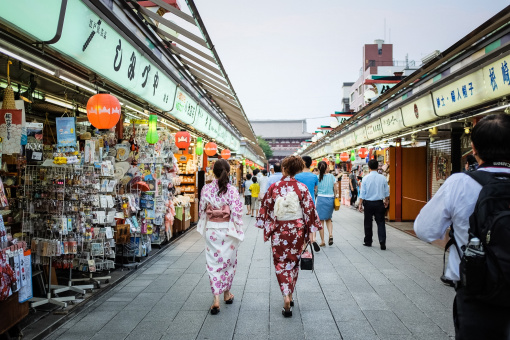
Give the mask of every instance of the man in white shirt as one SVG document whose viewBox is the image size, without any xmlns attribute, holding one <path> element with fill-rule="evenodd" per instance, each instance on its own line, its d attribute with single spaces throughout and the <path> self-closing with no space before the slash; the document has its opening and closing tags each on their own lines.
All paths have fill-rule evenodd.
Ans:
<svg viewBox="0 0 510 340">
<path fill-rule="evenodd" d="M 268 189 L 268 182 L 269 178 L 267 176 L 267 169 L 266 171 L 265 169 L 261 171 L 260 176 L 258 181 L 260 186 L 260 188 L 259 199 L 262 200 L 264 196 Z"/>
<path fill-rule="evenodd" d="M 279 181 L 280 181 L 283 176 L 283 175 L 281 171 L 281 164 L 279 163 L 277 163 L 273 165 L 274 172 L 268 179 L 268 188 L 273 184 Z"/>
<path fill-rule="evenodd" d="M 468 243 L 469 218 L 473 212 L 480 192 L 482 188 L 480 184 L 465 173 L 458 173 L 450 176 L 433 197 L 422 209 L 414 224 L 414 230 L 419 238 L 428 242 L 443 238 L 448 227 L 452 224 L 457 245 L 460 248 Z M 456 339 L 510 339 L 510 308 L 487 304 L 482 300 L 469 296 L 460 282 L 459 270 L 460 258 L 456 248 L 452 247 L 449 256 L 445 277 L 455 282 L 457 292 L 454 303 L 453 310 L 454 323 L 456 332 Z M 471 137 L 473 154 L 479 165 L 478 171 L 510 174 L 510 115 L 499 114 L 485 117 L 476 124 L 472 131 Z"/>
</svg>

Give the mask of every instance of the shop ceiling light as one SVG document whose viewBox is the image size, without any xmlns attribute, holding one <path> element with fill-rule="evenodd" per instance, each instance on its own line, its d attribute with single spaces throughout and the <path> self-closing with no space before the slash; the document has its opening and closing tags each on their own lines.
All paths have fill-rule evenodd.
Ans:
<svg viewBox="0 0 510 340">
<path fill-rule="evenodd" d="M 59 76 L 59 78 L 70 83 L 75 85 L 90 92 L 94 94 L 98 93 L 97 92 L 95 89 L 88 87 L 75 81 L 64 76 Z"/>
<path fill-rule="evenodd" d="M 58 99 L 46 96 L 44 99 L 47 102 L 63 107 L 74 110 L 76 109 L 80 112 L 85 113 L 87 113 L 86 109 L 82 108 L 72 104 L 73 103 L 63 101 Z"/>
<path fill-rule="evenodd" d="M 0 47 L 0 52 L 20 61 L 26 64 L 52 75 L 55 75 L 55 71 L 47 68 L 31 61 L 24 58 L 12 52 Z"/>
<path fill-rule="evenodd" d="M 127 105 L 125 105 L 127 109 L 129 109 L 138 113 L 144 116 L 149 117 L 149 115 L 141 111 Z"/>
</svg>

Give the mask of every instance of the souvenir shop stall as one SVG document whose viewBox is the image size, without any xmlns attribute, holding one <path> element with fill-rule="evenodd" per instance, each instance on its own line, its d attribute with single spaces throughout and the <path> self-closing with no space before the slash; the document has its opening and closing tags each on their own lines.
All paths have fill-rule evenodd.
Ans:
<svg viewBox="0 0 510 340">
<path fill-rule="evenodd" d="M 0 334 L 14 325 L 27 315 L 30 307 L 35 308 L 46 305 L 64 307 L 111 280 L 111 269 L 134 266 L 156 246 L 160 246 L 188 227 L 181 222 L 189 220 L 191 204 L 196 204 L 195 189 L 196 162 L 175 144 L 180 137 L 170 133 L 166 127 L 158 126 L 158 115 L 150 114 L 147 120 L 132 120 L 128 122 L 121 118 L 121 105 L 115 97 L 106 93 L 99 93 L 90 98 L 87 105 L 88 119 L 79 118 L 66 110 L 62 116 L 48 117 L 42 124 L 24 115 L 24 100 L 15 100 L 8 87 L 4 92 L 0 120 L 1 156 L 0 173 Z"/>
</svg>

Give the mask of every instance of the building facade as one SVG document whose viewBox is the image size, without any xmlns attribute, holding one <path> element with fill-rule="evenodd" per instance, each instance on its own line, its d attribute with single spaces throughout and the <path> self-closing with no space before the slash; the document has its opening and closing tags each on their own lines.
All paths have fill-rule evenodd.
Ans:
<svg viewBox="0 0 510 340">
<path fill-rule="evenodd" d="M 307 132 L 307 126 L 305 118 L 299 120 L 252 120 L 251 123 L 256 135 L 261 137 L 268 142 L 273 151 L 273 156 L 268 160 L 269 164 L 280 162 L 286 157 L 293 154 L 297 149 L 301 147 L 301 143 L 313 136 Z"/>
<path fill-rule="evenodd" d="M 419 68 L 416 62 L 407 60 L 399 61 L 393 59 L 393 44 L 384 44 L 384 40 L 378 39 L 372 44 L 365 44 L 363 47 L 363 59 L 358 80 L 351 85 L 346 87 L 350 90 L 349 97 L 349 109 L 355 112 L 359 111 L 373 100 Z"/>
</svg>

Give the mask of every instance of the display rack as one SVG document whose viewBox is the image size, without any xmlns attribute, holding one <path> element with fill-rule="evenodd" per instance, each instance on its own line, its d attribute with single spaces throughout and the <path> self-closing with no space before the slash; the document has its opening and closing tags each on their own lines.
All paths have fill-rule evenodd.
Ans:
<svg viewBox="0 0 510 340">
<path fill-rule="evenodd" d="M 32 308 L 47 304 L 51 304 L 66 308 L 68 303 L 66 302 L 76 300 L 76 296 L 57 297 L 52 284 L 52 265 L 54 254 L 59 253 L 57 248 L 42 253 L 41 249 L 43 244 L 47 246 L 58 247 L 57 243 L 62 244 L 63 227 L 60 223 L 64 215 L 65 185 L 66 187 L 67 168 L 55 167 L 42 168 L 38 166 L 27 165 L 25 169 L 24 190 L 24 203 L 22 231 L 26 242 L 33 245 L 32 240 L 39 245 L 37 255 L 33 258 L 42 260 L 42 265 L 48 264 L 48 289 L 46 293 L 46 297 L 33 297 L 30 304 Z M 35 218 L 38 218 L 39 228 L 34 229 Z M 51 192 L 50 197 L 43 197 L 42 192 L 46 193 Z M 39 224 L 46 219 L 43 225 Z M 36 241 L 39 236 L 41 241 Z M 62 287 L 57 287 L 57 289 L 62 289 Z"/>
</svg>

